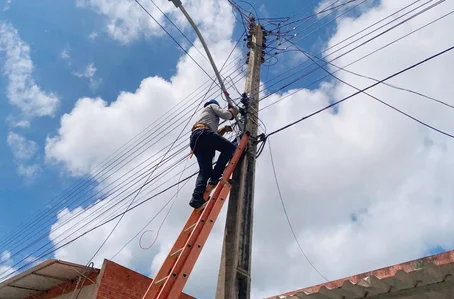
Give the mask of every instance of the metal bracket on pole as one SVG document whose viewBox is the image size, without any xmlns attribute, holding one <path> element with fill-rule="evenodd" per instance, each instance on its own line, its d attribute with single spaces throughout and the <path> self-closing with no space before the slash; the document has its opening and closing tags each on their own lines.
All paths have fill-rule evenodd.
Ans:
<svg viewBox="0 0 454 299">
<path fill-rule="evenodd" d="M 227 101 L 230 106 L 234 107 L 234 105 L 226 89 L 219 72 L 213 59 L 206 43 L 202 35 L 198 29 L 196 25 L 183 6 L 181 0 L 167 0 L 173 3 L 176 7 L 180 9 L 195 31 L 198 37 L 201 42 L 206 53 L 212 66 L 218 80 L 223 93 L 226 98 Z M 243 129 L 241 124 L 237 116 L 235 116 L 235 119 L 240 129 L 240 131 L 244 131 L 241 129 Z"/>
</svg>

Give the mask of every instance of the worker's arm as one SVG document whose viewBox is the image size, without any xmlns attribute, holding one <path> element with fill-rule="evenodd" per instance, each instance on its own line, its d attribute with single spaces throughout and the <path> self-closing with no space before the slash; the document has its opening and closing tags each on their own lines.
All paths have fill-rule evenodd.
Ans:
<svg viewBox="0 0 454 299">
<path fill-rule="evenodd" d="M 226 133 L 228 132 L 232 132 L 232 127 L 230 126 L 224 126 L 224 127 L 218 130 L 217 133 L 222 136 Z"/>
<path fill-rule="evenodd" d="M 215 114 L 219 117 L 226 120 L 231 120 L 235 118 L 235 117 L 238 113 L 238 109 L 232 106 L 230 107 L 226 110 L 221 109 L 219 106 L 215 105 L 211 105 Z"/>
</svg>

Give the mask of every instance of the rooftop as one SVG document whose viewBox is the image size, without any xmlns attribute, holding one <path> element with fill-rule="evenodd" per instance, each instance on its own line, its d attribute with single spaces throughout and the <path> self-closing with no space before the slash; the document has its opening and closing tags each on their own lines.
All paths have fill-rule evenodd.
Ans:
<svg viewBox="0 0 454 299">
<path fill-rule="evenodd" d="M 395 265 L 329 282 L 268 298 L 269 299 L 348 299 L 364 298 L 385 299 L 397 298 L 420 299 L 450 299 L 454 298 L 454 251 L 449 251 L 444 253 Z"/>
<path fill-rule="evenodd" d="M 71 263 L 53 259 L 50 259 L 21 273 L 1 283 L 0 284 L 0 299 L 17 299 L 26 298 L 48 290 L 63 283 L 72 281 L 77 279 L 87 271 L 86 266 Z M 93 269 L 91 273 L 99 273 L 100 269 Z"/>
<path fill-rule="evenodd" d="M 142 299 L 143 295 L 152 281 L 152 279 L 139 273 L 111 261 L 105 259 L 101 269 L 91 268 L 84 265 L 75 264 L 59 260 L 50 259 L 1 283 L 0 284 L 0 299 L 41 299 L 72 298 L 75 293 L 81 299 L 106 299 Z M 182 293 L 178 299 L 196 299 L 184 293 Z"/>
</svg>

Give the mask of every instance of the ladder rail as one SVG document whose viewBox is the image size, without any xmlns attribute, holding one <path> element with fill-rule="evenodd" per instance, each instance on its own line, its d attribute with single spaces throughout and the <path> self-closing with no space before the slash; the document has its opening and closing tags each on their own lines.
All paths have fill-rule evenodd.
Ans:
<svg viewBox="0 0 454 299">
<path fill-rule="evenodd" d="M 233 156 L 225 170 L 220 181 L 216 187 L 213 195 L 208 197 L 212 190 L 207 190 L 204 195 L 205 200 L 209 200 L 203 211 L 194 210 L 191 214 L 157 274 L 142 299 L 153 299 L 178 298 L 181 293 L 188 278 L 196 262 L 216 220 L 229 193 L 231 188 L 230 184 L 226 183 L 230 178 L 244 151 L 249 141 L 249 132 L 246 132 L 241 139 Z"/>
<path fill-rule="evenodd" d="M 171 255 L 179 249 L 184 247 L 192 232 L 185 232 L 186 228 L 192 226 L 193 224 L 198 222 L 198 219 L 201 215 L 200 211 L 194 210 L 184 225 L 183 230 L 180 234 L 172 247 L 169 252 L 160 269 L 156 275 L 154 280 L 151 283 L 149 288 L 147 292 L 142 299 L 156 298 L 154 297 L 147 296 L 148 293 L 155 294 L 160 290 L 160 286 L 156 285 L 156 282 L 170 275 L 171 274 L 171 270 L 176 262 L 177 262 L 177 258 L 172 258 Z"/>
<path fill-rule="evenodd" d="M 231 188 L 225 185 L 219 197 L 220 200 L 216 200 L 213 208 L 211 212 L 208 220 L 202 228 L 195 241 L 194 244 L 196 244 L 190 252 L 189 250 L 186 260 L 179 271 L 182 274 L 177 276 L 168 297 L 166 298 L 177 298 L 182 291 L 188 279 L 191 272 L 194 267 L 214 225 L 217 218 L 222 210 L 223 204 L 229 193 Z"/>
</svg>

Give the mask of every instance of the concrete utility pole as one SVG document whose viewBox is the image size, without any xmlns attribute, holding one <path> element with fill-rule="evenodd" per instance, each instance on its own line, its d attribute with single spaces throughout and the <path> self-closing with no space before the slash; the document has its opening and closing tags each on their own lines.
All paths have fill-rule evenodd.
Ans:
<svg viewBox="0 0 454 299">
<path fill-rule="evenodd" d="M 253 209 L 256 155 L 257 147 L 256 140 L 258 129 L 258 113 L 259 95 L 260 75 L 261 65 L 264 60 L 262 52 L 264 40 L 262 27 L 251 17 L 249 27 L 248 46 L 250 50 L 248 61 L 248 71 L 245 90 L 250 99 L 247 112 L 247 120 L 246 131 L 250 131 L 251 137 L 244 158 L 237 166 L 233 174 L 233 184 L 229 200 L 223 247 L 216 294 L 216 299 L 250 299 L 252 238 L 253 226 Z"/>
</svg>

